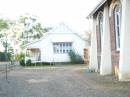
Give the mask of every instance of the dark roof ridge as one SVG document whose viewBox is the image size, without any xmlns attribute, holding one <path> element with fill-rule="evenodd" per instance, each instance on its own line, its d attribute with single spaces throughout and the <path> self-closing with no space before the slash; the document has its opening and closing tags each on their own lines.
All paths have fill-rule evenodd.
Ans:
<svg viewBox="0 0 130 97">
<path fill-rule="evenodd" d="M 91 12 L 87 17 L 87 18 L 91 17 L 102 5 L 108 0 L 101 0 L 97 5 Z"/>
</svg>

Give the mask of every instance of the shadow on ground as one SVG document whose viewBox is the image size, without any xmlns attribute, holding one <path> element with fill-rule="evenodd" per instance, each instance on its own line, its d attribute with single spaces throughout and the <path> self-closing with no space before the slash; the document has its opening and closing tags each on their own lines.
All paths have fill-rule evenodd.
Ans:
<svg viewBox="0 0 130 97">
<path fill-rule="evenodd" d="M 86 70 L 84 69 L 80 70 L 77 72 L 82 75 L 80 76 L 83 76 L 85 79 L 90 81 L 94 83 L 95 85 L 100 87 L 100 88 L 114 91 L 119 91 L 126 92 L 130 91 L 130 82 L 122 82 L 118 81 L 118 78 L 116 76 L 112 75 L 102 76 L 97 73 L 91 72 L 86 72 Z"/>
</svg>

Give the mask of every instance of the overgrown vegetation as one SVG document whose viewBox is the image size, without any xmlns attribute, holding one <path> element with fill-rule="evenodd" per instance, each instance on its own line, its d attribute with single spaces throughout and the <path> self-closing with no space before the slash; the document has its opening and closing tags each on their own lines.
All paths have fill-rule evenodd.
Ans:
<svg viewBox="0 0 130 97">
<path fill-rule="evenodd" d="M 17 54 L 16 56 L 16 60 L 19 60 L 21 66 L 25 66 L 25 62 L 24 59 L 25 61 L 25 57 L 24 53 L 20 52 L 22 53 Z"/>
<path fill-rule="evenodd" d="M 83 64 L 83 60 L 81 56 L 74 51 L 70 51 L 68 54 L 70 59 L 71 64 Z"/>
<path fill-rule="evenodd" d="M 2 61 L 9 61 L 10 59 L 9 60 L 10 56 L 11 53 L 9 53 L 9 49 L 12 47 L 10 47 L 9 38 L 9 31 L 8 31 L 11 26 L 11 21 L 9 20 L 5 20 L 7 19 L 0 18 L 0 42 L 4 48 L 4 53 L 0 53 L 3 55 L 0 56 L 2 59 Z"/>
<path fill-rule="evenodd" d="M 11 61 L 11 57 L 12 57 L 10 53 L 7 53 L 7 55 L 5 55 L 5 52 L 0 52 L 0 61 Z"/>
<path fill-rule="evenodd" d="M 31 59 L 28 59 L 26 62 L 26 66 L 32 66 L 32 62 Z"/>
<path fill-rule="evenodd" d="M 23 47 L 23 45 L 27 44 L 28 43 L 38 39 L 42 37 L 44 33 L 50 30 L 52 28 L 48 27 L 48 28 L 43 27 L 43 26 L 38 20 L 37 16 L 32 15 L 28 14 L 26 14 L 19 17 L 19 18 L 15 20 L 11 20 L 11 19 L 4 17 L 6 18 L 0 18 L 0 45 L 3 46 L 4 50 L 4 55 L 0 55 L 1 59 L 2 60 L 6 61 L 11 60 L 7 58 L 10 58 L 8 54 L 11 54 L 11 56 L 16 56 L 18 50 Z M 23 64 L 23 61 L 25 60 L 21 59 L 17 61 L 21 61 Z M 17 59 L 13 59 L 16 57 L 12 57 L 13 60 L 17 60 Z"/>
<path fill-rule="evenodd" d="M 25 66 L 25 61 L 23 59 L 19 61 L 21 66 Z"/>
</svg>

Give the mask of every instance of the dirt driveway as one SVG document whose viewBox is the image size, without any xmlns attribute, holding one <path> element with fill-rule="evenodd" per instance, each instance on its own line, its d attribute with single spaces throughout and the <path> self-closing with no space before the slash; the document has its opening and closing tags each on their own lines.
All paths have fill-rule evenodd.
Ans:
<svg viewBox="0 0 130 97">
<path fill-rule="evenodd" d="M 106 76 L 108 77 L 102 77 L 96 74 L 92 73 L 86 73 L 85 68 L 84 66 L 64 66 L 66 67 L 56 68 L 49 68 L 43 69 L 45 68 L 40 69 L 40 68 L 35 69 L 30 68 L 26 69 L 17 69 L 9 73 L 8 81 L 5 80 L 5 78 L 4 74 L 2 75 L 0 75 L 0 97 L 130 97 L 130 89 L 128 85 L 130 85 L 129 83 L 121 83 L 117 82 L 113 77 Z M 113 83 L 109 82 L 113 80 L 114 79 Z"/>
</svg>

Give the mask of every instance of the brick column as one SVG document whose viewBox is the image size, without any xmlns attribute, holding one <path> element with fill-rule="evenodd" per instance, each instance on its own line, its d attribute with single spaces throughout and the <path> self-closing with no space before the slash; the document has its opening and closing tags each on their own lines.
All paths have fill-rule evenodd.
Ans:
<svg viewBox="0 0 130 97">
<path fill-rule="evenodd" d="M 103 16 L 103 30 L 102 43 L 102 47 L 101 58 L 101 62 L 100 73 L 101 75 L 105 75 L 112 74 L 112 69 L 111 56 L 111 52 L 110 37 L 110 30 L 109 19 L 109 15 L 108 6 L 106 2 L 104 9 Z"/>
<path fill-rule="evenodd" d="M 122 0 L 122 22 L 121 27 L 122 25 L 121 30 L 121 42 L 120 55 L 119 70 L 119 80 L 122 81 L 130 81 L 130 42 L 129 44 L 130 40 L 130 10 L 129 12 L 130 8 L 130 0 Z"/>
</svg>

